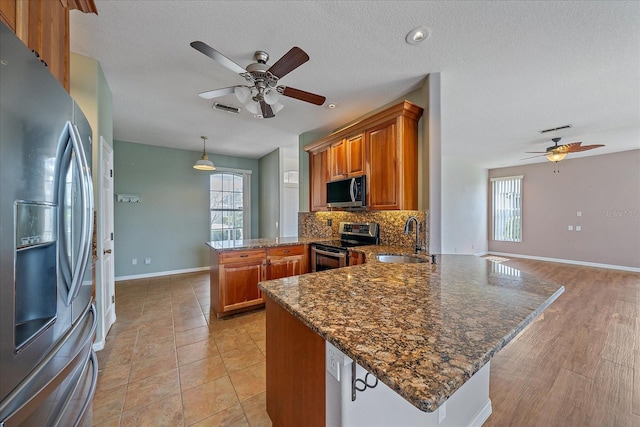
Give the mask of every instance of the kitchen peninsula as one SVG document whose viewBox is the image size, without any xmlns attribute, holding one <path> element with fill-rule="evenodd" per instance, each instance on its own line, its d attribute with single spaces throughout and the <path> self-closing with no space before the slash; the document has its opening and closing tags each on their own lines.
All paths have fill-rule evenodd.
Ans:
<svg viewBox="0 0 640 427">
<path fill-rule="evenodd" d="M 370 257 L 365 264 L 318 273 L 263 282 L 258 285 L 266 297 L 267 347 L 267 410 L 274 426 L 295 425 L 352 425 L 357 418 L 345 418 L 356 404 L 362 405 L 384 387 L 402 398 L 409 419 L 416 419 L 423 415 L 428 421 L 419 425 L 438 425 L 466 425 L 483 422 L 491 414 L 491 403 L 488 397 L 489 360 L 551 304 L 565 290 L 562 286 L 537 278 L 515 269 L 474 256 L 448 255 L 437 258 L 437 263 L 405 264 L 381 263 Z M 396 417 L 404 417 L 388 407 L 389 399 L 383 399 L 359 412 L 356 416 L 387 412 Z M 468 407 L 468 399 L 478 402 L 467 419 L 456 419 L 459 407 Z M 350 382 L 351 359 L 360 370 L 356 375 L 361 381 L 354 392 Z M 343 376 L 342 393 L 330 383 Z M 348 363 L 330 360 L 337 353 L 345 356 Z M 386 425 L 382 420 L 371 417 L 377 425 Z M 325 354 L 329 354 L 330 363 L 326 363 Z M 449 405 L 448 416 L 443 410 Z M 372 422 L 362 419 L 362 425 Z"/>
<path fill-rule="evenodd" d="M 210 247 L 210 289 L 211 311 L 219 318 L 263 307 L 264 299 L 258 287 L 258 282 L 273 279 L 303 274 L 308 271 L 308 249 L 307 245 L 312 239 L 293 237 L 284 237 L 282 238 L 270 238 L 207 242 L 206 245 Z"/>
</svg>

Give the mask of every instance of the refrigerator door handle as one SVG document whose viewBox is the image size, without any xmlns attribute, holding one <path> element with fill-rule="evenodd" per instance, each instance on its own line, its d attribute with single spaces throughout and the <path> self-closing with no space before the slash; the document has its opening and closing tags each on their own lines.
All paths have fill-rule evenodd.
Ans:
<svg viewBox="0 0 640 427">
<path fill-rule="evenodd" d="M 72 392 L 68 396 L 63 409 L 59 413 L 55 421 L 50 424 L 54 427 L 71 425 L 74 427 L 78 427 L 83 424 L 83 420 L 92 402 L 97 385 L 98 371 L 98 364 L 97 357 L 94 350 L 92 348 L 84 364 L 78 381 L 73 388 Z M 88 369 L 90 364 L 92 370 L 91 377 L 91 384 L 88 391 L 84 397 L 84 401 L 73 424 L 69 424 L 67 420 L 63 419 L 66 411 L 70 404 L 70 400 L 74 398 Z"/>
<path fill-rule="evenodd" d="M 37 391 L 26 394 L 31 396 L 31 400 L 41 401 L 40 395 L 46 395 L 54 390 L 68 375 L 67 371 L 73 368 L 73 362 L 78 357 L 84 348 L 90 347 L 95 337 L 95 333 L 97 325 L 96 308 L 92 303 L 89 303 L 83 312 L 82 316 L 83 320 L 90 312 L 92 316 L 91 324 L 88 327 L 88 332 L 83 336 L 77 336 L 76 333 L 81 334 L 83 329 L 87 330 L 87 321 L 77 322 L 59 341 L 56 345 L 25 379 L 0 403 L 0 414 L 11 411 L 7 416 L 3 416 L 0 420 L 0 426 L 8 425 L 12 425 L 11 418 L 21 419 L 25 417 L 24 413 L 30 413 L 32 409 L 30 401 L 22 402 L 26 390 L 33 387 L 33 382 L 47 369 L 48 365 L 63 349 L 66 344 L 71 341 L 80 339 L 81 342 L 75 346 L 74 354 L 67 357 L 66 365 L 62 367 L 58 367 L 58 372 L 54 378 L 48 379 L 46 385 L 38 387 Z"/>
<path fill-rule="evenodd" d="M 80 411 L 80 413 L 73 425 L 74 427 L 78 427 L 82 424 L 84 416 L 92 403 L 95 392 L 97 386 L 98 376 L 98 362 L 96 354 L 92 348 L 90 356 L 90 361 L 93 369 L 90 389 L 85 401 Z"/>
<path fill-rule="evenodd" d="M 86 159 L 78 127 L 68 122 L 70 139 L 79 165 L 79 178 L 81 201 L 81 232 L 79 254 L 71 279 L 71 285 L 69 290 L 67 304 L 70 304 L 78 295 L 84 276 L 84 272 L 89 261 L 90 257 L 92 233 L 92 228 L 91 213 L 93 209 L 93 201 L 91 183 L 90 168 Z"/>
</svg>

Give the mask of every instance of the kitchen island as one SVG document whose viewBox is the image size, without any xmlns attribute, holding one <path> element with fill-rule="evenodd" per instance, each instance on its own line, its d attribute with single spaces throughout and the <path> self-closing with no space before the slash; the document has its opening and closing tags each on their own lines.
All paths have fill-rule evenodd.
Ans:
<svg viewBox="0 0 640 427">
<path fill-rule="evenodd" d="M 302 274 L 308 272 L 308 249 L 307 245 L 312 239 L 294 237 L 284 237 L 280 238 L 268 238 L 205 242 L 210 248 L 210 307 L 212 314 L 219 318 L 240 313 L 245 311 L 258 309 L 264 306 L 264 299 L 258 287 L 260 281 Z"/>
<path fill-rule="evenodd" d="M 563 292 L 563 287 L 516 270 L 475 256 L 447 255 L 437 258 L 437 263 L 407 264 L 379 263 L 372 256 L 362 265 L 260 283 L 259 287 L 267 298 L 267 409 L 274 425 L 324 425 L 328 423 L 325 365 L 325 342 L 330 344 L 420 411 L 428 413 L 436 411 L 489 362 L 492 357 L 531 322 Z M 488 384 L 488 368 L 483 373 Z"/>
</svg>

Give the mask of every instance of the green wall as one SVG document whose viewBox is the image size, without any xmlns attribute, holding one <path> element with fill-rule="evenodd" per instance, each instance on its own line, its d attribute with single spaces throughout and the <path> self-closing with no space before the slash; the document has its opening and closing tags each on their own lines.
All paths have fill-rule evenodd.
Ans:
<svg viewBox="0 0 640 427">
<path fill-rule="evenodd" d="M 142 203 L 114 203 L 115 247 L 115 278 L 203 268 L 209 266 L 209 251 L 205 243 L 209 238 L 209 173 L 193 169 L 193 164 L 201 156 L 200 152 L 153 146 L 115 140 L 114 145 L 114 194 L 140 194 Z M 251 238 L 257 237 L 259 232 L 259 169 L 258 160 L 212 154 L 208 155 L 217 167 L 252 170 L 251 201 Z M 151 264 L 144 265 L 145 258 L 151 258 Z M 137 258 L 137 265 L 132 265 L 132 258 Z"/>
<path fill-rule="evenodd" d="M 259 209 L 260 214 L 259 223 L 260 229 L 259 236 L 262 238 L 272 238 L 279 237 L 280 207 L 281 196 L 280 189 L 280 147 L 259 159 L 260 179 L 259 187 L 261 195 Z"/>
</svg>

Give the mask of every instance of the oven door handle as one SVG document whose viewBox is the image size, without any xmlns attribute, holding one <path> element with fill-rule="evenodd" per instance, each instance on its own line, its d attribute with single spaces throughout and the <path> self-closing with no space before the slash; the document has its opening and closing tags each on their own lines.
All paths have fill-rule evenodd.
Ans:
<svg viewBox="0 0 640 427">
<path fill-rule="evenodd" d="M 333 257 L 344 258 L 346 257 L 346 254 L 341 252 L 340 253 L 334 252 L 325 251 L 320 249 L 314 248 L 314 250 L 316 253 L 317 254 L 329 256 Z"/>
</svg>

